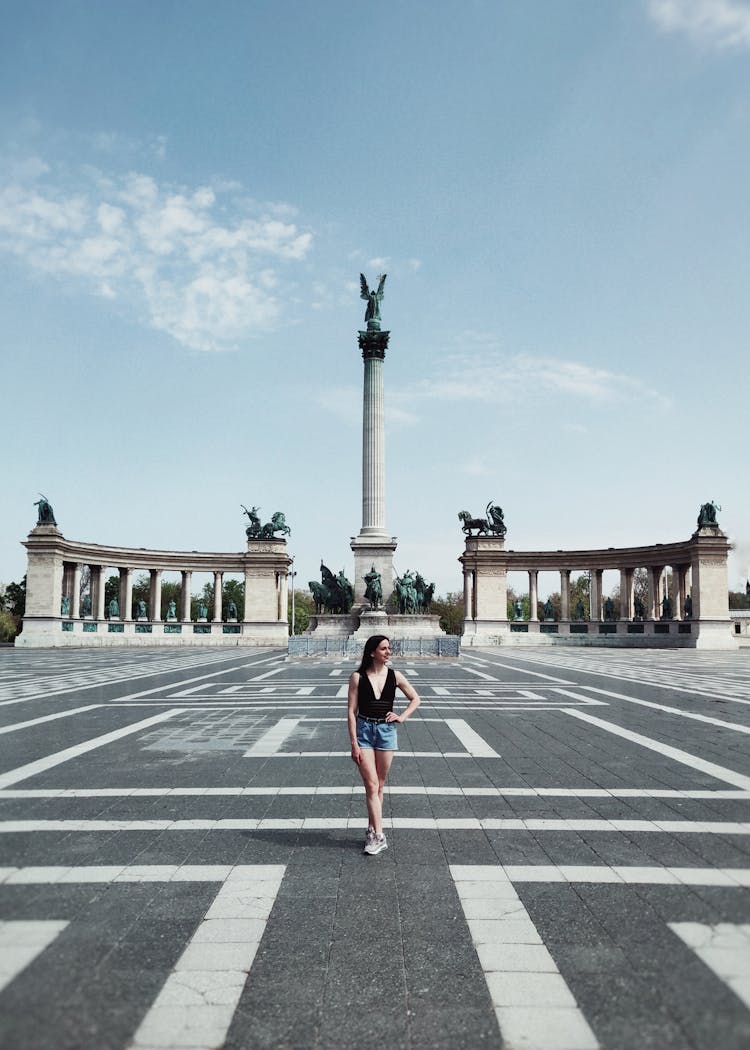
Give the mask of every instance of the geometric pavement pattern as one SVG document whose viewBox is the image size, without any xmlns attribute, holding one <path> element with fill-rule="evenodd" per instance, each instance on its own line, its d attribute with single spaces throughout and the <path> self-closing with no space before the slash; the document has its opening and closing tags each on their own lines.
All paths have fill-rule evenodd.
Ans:
<svg viewBox="0 0 750 1050">
<path fill-rule="evenodd" d="M 551 648 L 545 651 L 484 649 L 451 660 L 393 660 L 419 691 L 423 704 L 400 732 L 383 808 L 390 849 L 372 859 L 360 852 L 366 820 L 362 784 L 349 756 L 345 690 L 352 664 L 337 659 L 290 661 L 272 649 L 0 652 L 0 1045 L 16 1048 L 102 1048 L 409 1047 L 499 1047 L 562 1050 L 747 1047 L 750 1042 L 750 659 L 746 650 L 727 654 Z"/>
</svg>

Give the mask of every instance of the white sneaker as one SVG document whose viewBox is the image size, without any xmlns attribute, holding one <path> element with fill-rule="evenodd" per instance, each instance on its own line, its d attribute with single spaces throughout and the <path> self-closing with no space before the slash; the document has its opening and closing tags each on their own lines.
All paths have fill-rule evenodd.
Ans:
<svg viewBox="0 0 750 1050">
<path fill-rule="evenodd" d="M 379 835 L 375 834 L 372 842 L 369 842 L 365 845 L 364 852 L 369 855 L 375 855 L 383 851 L 388 848 L 386 838 L 384 834 Z"/>
<path fill-rule="evenodd" d="M 364 852 L 367 853 L 369 852 L 369 848 L 374 844 L 376 837 L 374 829 L 372 827 L 368 827 L 366 834 L 365 842 L 364 847 Z"/>
</svg>

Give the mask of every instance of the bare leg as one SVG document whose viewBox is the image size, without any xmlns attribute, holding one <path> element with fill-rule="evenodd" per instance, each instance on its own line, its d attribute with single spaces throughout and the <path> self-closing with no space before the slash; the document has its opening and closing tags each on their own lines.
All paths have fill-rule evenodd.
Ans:
<svg viewBox="0 0 750 1050">
<path fill-rule="evenodd" d="M 384 788 L 385 782 L 388 775 L 395 752 L 391 750 L 375 750 L 375 763 L 378 781 L 378 798 L 382 824 L 382 812 Z"/>
<path fill-rule="evenodd" d="M 382 788 L 379 784 L 379 777 L 376 765 L 376 756 L 384 753 L 365 748 L 361 750 L 361 760 L 358 767 L 365 787 L 369 826 L 373 828 L 377 834 L 382 834 Z"/>
</svg>

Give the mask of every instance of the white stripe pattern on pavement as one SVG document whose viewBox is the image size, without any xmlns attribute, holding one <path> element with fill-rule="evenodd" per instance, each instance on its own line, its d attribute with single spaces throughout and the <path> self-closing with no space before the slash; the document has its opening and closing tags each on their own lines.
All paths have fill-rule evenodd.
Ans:
<svg viewBox="0 0 750 1050">
<path fill-rule="evenodd" d="M 292 733 L 302 719 L 298 718 L 283 718 L 268 730 L 244 753 L 244 757 L 271 757 L 279 751 L 284 742 Z"/>
<path fill-rule="evenodd" d="M 565 832 L 633 832 L 738 836 L 750 835 L 750 822 L 626 819 L 501 818 L 451 817 L 444 818 L 424 817 L 383 817 L 383 826 L 397 830 L 432 830 Z M 144 819 L 84 819 L 10 820 L 0 822 L 0 834 L 36 832 L 71 832 L 156 831 L 235 830 L 252 831 L 297 829 L 302 831 L 315 830 L 342 830 L 366 827 L 366 817 L 292 817 L 288 818 Z"/>
<path fill-rule="evenodd" d="M 4 788 L 77 757 L 90 751 L 167 720 L 184 711 L 180 708 L 175 708 L 81 743 L 40 759 L 31 762 L 0 775 L 0 789 Z"/>
<path fill-rule="evenodd" d="M 0 921 L 0 992 L 43 951 L 50 945 L 64 928 L 68 925 L 67 921 Z"/>
<path fill-rule="evenodd" d="M 142 1022 L 129 1046 L 129 1050 L 157 1050 L 164 1047 L 197 1050 L 213 1050 L 223 1044 L 248 976 L 286 869 L 283 865 L 236 866 L 227 877 L 203 920 L 171 972 L 157 998 Z"/>
<path fill-rule="evenodd" d="M 575 709 L 564 709 L 564 713 L 593 725 L 608 732 L 642 746 L 690 767 L 744 790 L 750 790 L 750 777 L 714 763 L 706 761 L 687 752 L 630 730 L 616 724 Z"/>
<path fill-rule="evenodd" d="M 727 984 L 746 1006 L 750 1009 L 750 924 L 719 923 L 710 925 L 693 922 L 669 923 L 671 930 L 723 981 Z"/>
<path fill-rule="evenodd" d="M 33 719 L 0 727 L 0 734 L 4 734 L 32 727 L 44 723 L 62 718 L 67 717 L 95 709 L 104 705 L 94 704 L 58 712 Z"/>
<path fill-rule="evenodd" d="M 598 1050 L 599 1044 L 503 867 L 487 865 L 452 865 L 450 869 L 484 975 L 501 1032 L 504 1047 L 513 1050 Z"/>
</svg>

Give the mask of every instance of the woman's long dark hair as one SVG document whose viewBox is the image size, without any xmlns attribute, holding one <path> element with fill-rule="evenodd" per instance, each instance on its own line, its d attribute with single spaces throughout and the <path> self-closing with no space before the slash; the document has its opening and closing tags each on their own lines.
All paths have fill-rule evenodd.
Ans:
<svg viewBox="0 0 750 1050">
<path fill-rule="evenodd" d="M 359 674 L 366 673 L 372 662 L 373 653 L 383 641 L 389 641 L 388 636 L 378 634 L 369 637 L 365 644 L 361 662 L 357 670 Z"/>
</svg>

